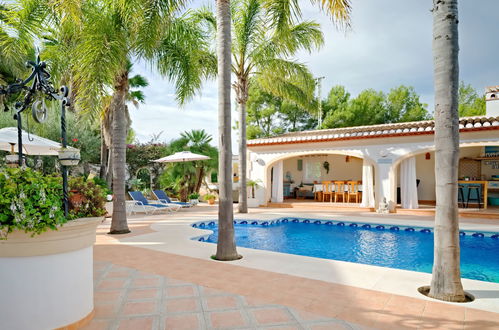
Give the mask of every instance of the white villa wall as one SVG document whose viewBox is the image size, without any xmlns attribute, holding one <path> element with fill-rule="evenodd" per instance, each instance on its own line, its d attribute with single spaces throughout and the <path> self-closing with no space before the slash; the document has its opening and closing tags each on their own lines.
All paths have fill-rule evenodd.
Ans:
<svg viewBox="0 0 499 330">
<path fill-rule="evenodd" d="M 329 173 L 328 174 L 321 164 L 321 177 L 323 181 L 332 180 L 362 180 L 362 169 L 363 159 L 355 157 L 350 157 L 349 162 L 346 162 L 346 155 L 339 155 L 329 154 L 329 155 L 298 157 L 289 158 L 284 160 L 284 176 L 288 172 L 290 173 L 293 181 L 298 184 L 302 182 L 305 183 L 312 183 L 305 179 L 305 163 L 310 161 L 315 162 L 319 161 L 322 165 L 326 160 L 329 164 Z M 303 167 L 301 171 L 298 170 L 298 161 L 300 158 L 303 162 Z"/>
<path fill-rule="evenodd" d="M 377 206 L 385 197 L 391 209 L 395 207 L 398 176 L 397 168 L 401 161 L 409 157 L 417 157 L 417 176 L 422 179 L 425 172 L 424 179 L 421 184 L 420 200 L 434 200 L 434 157 L 433 153 L 434 148 L 433 135 L 418 135 L 402 136 L 395 138 L 382 138 L 358 139 L 316 142 L 308 142 L 292 144 L 279 144 L 263 146 L 248 146 L 250 155 L 248 167 L 249 177 L 254 180 L 260 180 L 264 183 L 258 197 L 260 204 L 266 204 L 270 197 L 270 172 L 274 163 L 280 160 L 284 160 L 285 173 L 287 167 L 292 169 L 297 166 L 292 164 L 291 157 L 300 157 L 313 155 L 336 154 L 340 161 L 330 161 L 331 174 L 339 179 L 347 179 L 350 175 L 354 179 L 361 179 L 361 161 L 374 166 L 375 196 Z M 499 130 L 484 130 L 482 131 L 466 132 L 460 133 L 460 147 L 477 147 L 482 148 L 486 145 L 499 145 Z M 358 170 L 343 173 L 335 170 L 335 163 L 344 164 L 345 154 L 360 158 L 358 165 L 352 161 L 346 166 L 338 166 L 338 169 L 343 168 L 350 171 L 349 167 L 358 166 Z M 423 158 L 426 152 L 432 152 L 432 159 L 428 161 Z M 296 173 L 292 173 L 295 183 L 301 176 Z M 359 178 L 353 177 L 354 172 L 358 172 Z"/>
<path fill-rule="evenodd" d="M 426 153 L 421 154 L 416 156 L 416 175 L 417 179 L 421 180 L 418 189 L 418 199 L 421 201 L 435 201 L 435 174 L 434 170 L 435 166 L 435 157 L 434 152 L 430 152 L 430 160 L 425 159 Z"/>
</svg>

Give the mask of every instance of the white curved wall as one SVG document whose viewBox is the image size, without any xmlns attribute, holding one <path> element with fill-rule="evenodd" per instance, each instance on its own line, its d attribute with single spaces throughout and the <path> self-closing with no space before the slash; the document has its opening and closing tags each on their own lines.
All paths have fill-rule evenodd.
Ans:
<svg viewBox="0 0 499 330">
<path fill-rule="evenodd" d="M 18 330 L 43 329 L 51 329 L 68 325 L 87 316 L 93 309 L 93 247 L 91 246 L 80 250 L 59 254 L 29 257 L 14 257 L 0 258 L 0 329 Z"/>
</svg>

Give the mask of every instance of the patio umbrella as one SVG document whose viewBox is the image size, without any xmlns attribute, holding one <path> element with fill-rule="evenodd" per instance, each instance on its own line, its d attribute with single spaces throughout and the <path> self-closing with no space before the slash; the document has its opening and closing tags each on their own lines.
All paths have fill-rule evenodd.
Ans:
<svg viewBox="0 0 499 330">
<path fill-rule="evenodd" d="M 57 156 L 59 151 L 62 147 L 60 143 L 29 133 L 23 130 L 22 135 L 23 153 L 27 155 L 42 155 Z M 17 127 L 7 127 L 0 129 L 0 150 L 18 153 L 18 144 Z M 76 148 L 68 147 L 70 149 L 74 149 Z"/>
<path fill-rule="evenodd" d="M 156 160 L 153 160 L 153 162 L 184 162 L 201 160 L 205 160 L 210 159 L 210 157 L 203 155 L 193 153 L 189 151 L 181 151 L 183 152 L 178 152 L 172 155 L 167 156 Z"/>
<path fill-rule="evenodd" d="M 191 161 L 206 160 L 211 158 L 205 155 L 196 154 L 189 151 L 181 151 L 183 152 L 178 152 L 172 155 L 167 156 L 156 160 L 153 160 L 153 162 L 164 162 L 168 163 L 187 162 Z M 187 179 L 188 175 L 185 175 L 186 180 Z"/>
</svg>

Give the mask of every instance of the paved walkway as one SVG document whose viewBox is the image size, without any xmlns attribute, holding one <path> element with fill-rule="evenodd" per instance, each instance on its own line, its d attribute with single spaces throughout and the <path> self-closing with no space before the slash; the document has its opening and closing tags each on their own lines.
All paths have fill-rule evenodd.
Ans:
<svg viewBox="0 0 499 330">
<path fill-rule="evenodd" d="M 318 329 L 364 329 L 357 325 L 336 319 L 313 314 L 284 306 L 265 302 L 254 298 L 237 295 L 203 286 L 133 269 L 102 261 L 95 261 L 95 318 L 85 329 L 128 329 L 132 330 L 147 329 Z"/>
<path fill-rule="evenodd" d="M 110 236 L 105 234 L 109 227 L 109 221 L 100 227 L 94 252 L 95 264 L 95 300 L 96 316 L 87 329 L 253 329 L 356 329 L 360 328 L 399 329 L 403 328 L 422 329 L 499 329 L 499 314 L 470 308 L 465 305 L 453 305 L 422 298 L 415 298 L 268 271 L 245 267 L 238 265 L 159 251 L 145 247 L 150 246 L 178 244 L 172 240 L 166 242 L 146 241 L 137 245 L 131 240 L 154 232 L 150 225 L 162 221 L 163 227 L 172 231 L 179 219 L 198 219 L 202 217 L 214 217 L 217 209 L 199 207 L 176 215 L 137 217 L 131 218 L 132 235 Z M 256 211 L 263 216 L 271 210 Z"/>
</svg>

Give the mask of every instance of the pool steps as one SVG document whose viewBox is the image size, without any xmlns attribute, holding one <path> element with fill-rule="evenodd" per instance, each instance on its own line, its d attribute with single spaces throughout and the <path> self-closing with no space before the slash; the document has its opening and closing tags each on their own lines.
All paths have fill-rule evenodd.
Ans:
<svg viewBox="0 0 499 330">
<path fill-rule="evenodd" d="M 432 228 L 426 227 L 410 226 L 366 223 L 350 222 L 334 220 L 315 219 L 292 217 L 283 217 L 272 220 L 242 219 L 235 219 L 233 224 L 243 224 L 263 226 L 268 226 L 281 223 L 305 223 L 319 225 L 360 227 L 361 228 L 368 229 L 394 231 L 421 232 L 422 233 L 432 233 Z M 494 232 L 460 231 L 460 236 L 470 236 L 480 238 L 489 237 L 495 239 L 499 239 L 499 233 Z M 212 227 L 216 226 L 217 220 L 204 220 L 191 224 L 192 227 L 202 229 L 209 229 Z M 205 241 L 212 233 L 207 234 L 201 235 L 192 238 L 192 240 Z"/>
</svg>

